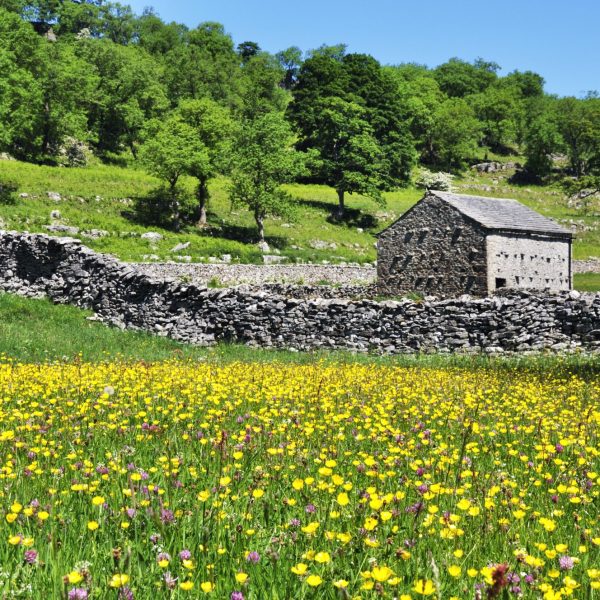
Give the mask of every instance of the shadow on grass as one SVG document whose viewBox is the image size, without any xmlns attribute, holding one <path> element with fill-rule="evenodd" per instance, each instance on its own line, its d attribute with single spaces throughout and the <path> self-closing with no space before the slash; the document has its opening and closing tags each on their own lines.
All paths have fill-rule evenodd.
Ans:
<svg viewBox="0 0 600 600">
<path fill-rule="evenodd" d="M 256 228 L 252 226 L 247 226 L 224 223 L 207 228 L 199 231 L 202 235 L 230 240 L 248 244 L 255 244 L 259 241 Z M 279 236 L 272 236 L 266 235 L 266 242 L 272 247 L 279 249 L 285 249 L 288 245 L 288 241 L 285 237 Z M 268 233 L 268 223 L 266 229 Z"/>
<path fill-rule="evenodd" d="M 359 227 L 365 229 L 373 229 L 379 226 L 378 219 L 373 215 L 363 212 L 359 209 L 351 208 L 346 207 L 344 215 L 341 219 L 336 215 L 337 204 L 311 199 L 306 199 L 296 198 L 298 204 L 307 206 L 317 210 L 328 214 L 326 219 L 329 223 L 339 225 L 345 225 L 348 227 Z"/>
</svg>

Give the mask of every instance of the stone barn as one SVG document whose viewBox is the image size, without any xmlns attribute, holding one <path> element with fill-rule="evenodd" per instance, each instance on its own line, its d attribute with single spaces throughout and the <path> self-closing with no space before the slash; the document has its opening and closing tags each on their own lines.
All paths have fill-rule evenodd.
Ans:
<svg viewBox="0 0 600 600">
<path fill-rule="evenodd" d="M 429 190 L 421 200 L 378 236 L 378 287 L 382 294 L 398 295 L 410 292 L 441 296 L 454 296 L 463 294 L 486 295 L 500 288 L 521 288 L 559 290 L 570 290 L 572 284 L 571 261 L 572 233 L 551 220 L 514 200 L 462 195 Z"/>
</svg>

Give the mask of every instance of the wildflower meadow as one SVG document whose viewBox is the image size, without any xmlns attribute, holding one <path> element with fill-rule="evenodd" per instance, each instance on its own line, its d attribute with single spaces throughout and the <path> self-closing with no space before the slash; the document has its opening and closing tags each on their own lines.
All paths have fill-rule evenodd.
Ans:
<svg viewBox="0 0 600 600">
<path fill-rule="evenodd" d="M 581 600 L 600 598 L 600 383 L 573 375 L 540 376 L 534 372 L 396 367 L 373 364 L 210 364 L 201 362 L 20 364 L 7 361 L 0 363 L 0 598 L 87 599 L 213 598 L 230 600 L 387 598 L 392 599 L 575 598 Z"/>
</svg>

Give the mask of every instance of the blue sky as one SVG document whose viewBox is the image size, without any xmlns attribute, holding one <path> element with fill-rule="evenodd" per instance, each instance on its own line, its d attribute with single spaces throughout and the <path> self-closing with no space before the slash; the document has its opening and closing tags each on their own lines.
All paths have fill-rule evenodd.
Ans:
<svg viewBox="0 0 600 600">
<path fill-rule="evenodd" d="M 124 0 L 138 13 L 146 6 L 153 6 L 164 20 L 181 22 L 193 27 L 204 21 L 221 21 L 236 43 L 248 40 L 257 41 L 263 49 L 273 52 L 295 45 L 305 50 L 325 44 L 346 43 L 350 52 L 364 52 L 372 55 L 384 64 L 416 62 L 434 66 L 454 56 L 469 60 L 480 57 L 497 62 L 505 74 L 515 69 L 536 71 L 544 76 L 548 93 L 579 96 L 590 90 L 600 90 L 600 1 L 596 0 L 453 0 L 304 0 L 292 2 L 269 0 Z"/>
</svg>

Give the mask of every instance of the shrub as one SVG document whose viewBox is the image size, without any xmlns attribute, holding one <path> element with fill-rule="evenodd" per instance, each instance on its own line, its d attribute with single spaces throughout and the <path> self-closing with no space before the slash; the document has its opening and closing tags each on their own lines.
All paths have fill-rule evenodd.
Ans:
<svg viewBox="0 0 600 600">
<path fill-rule="evenodd" d="M 432 172 L 426 169 L 421 169 L 415 183 L 416 187 L 429 190 L 448 191 L 452 191 L 452 181 L 454 177 L 452 174 L 444 172 Z"/>
<path fill-rule="evenodd" d="M 11 181 L 0 181 L 0 204 L 8 205 L 11 204 L 15 204 L 17 200 L 16 191 L 18 190 L 18 186 L 15 182 Z"/>
<path fill-rule="evenodd" d="M 187 191 L 177 186 L 173 191 L 170 187 L 164 186 L 160 186 L 152 191 L 146 196 L 137 199 L 135 207 L 136 218 L 143 224 L 171 227 L 178 229 L 180 225 L 180 221 L 191 221 L 194 215 L 195 201 L 192 195 Z"/>
</svg>

